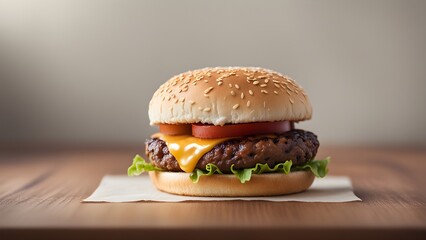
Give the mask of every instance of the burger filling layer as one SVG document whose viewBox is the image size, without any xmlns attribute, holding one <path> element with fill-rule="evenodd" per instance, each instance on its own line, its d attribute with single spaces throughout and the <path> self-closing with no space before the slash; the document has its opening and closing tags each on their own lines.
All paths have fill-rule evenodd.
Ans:
<svg viewBox="0 0 426 240">
<path fill-rule="evenodd" d="M 205 169 L 210 164 L 217 166 L 218 170 L 224 173 L 231 173 L 231 166 L 234 170 L 252 168 L 259 164 L 266 164 L 270 167 L 274 167 L 278 164 L 288 161 L 292 161 L 292 166 L 301 166 L 314 159 L 319 146 L 319 142 L 316 135 L 311 132 L 302 130 L 292 130 L 278 135 L 251 136 L 229 139 L 221 139 L 218 144 L 213 144 L 211 150 L 205 151 L 195 163 L 192 169 L 182 169 L 182 164 L 179 163 L 169 149 L 166 142 L 157 137 L 147 140 L 146 145 L 146 154 L 149 158 L 155 167 L 168 171 L 183 171 L 190 172 L 194 169 Z"/>
</svg>

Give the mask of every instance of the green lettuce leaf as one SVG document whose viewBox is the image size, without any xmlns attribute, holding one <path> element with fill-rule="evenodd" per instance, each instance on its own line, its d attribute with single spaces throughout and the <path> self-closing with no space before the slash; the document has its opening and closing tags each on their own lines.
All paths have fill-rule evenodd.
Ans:
<svg viewBox="0 0 426 240">
<path fill-rule="evenodd" d="M 286 174 L 290 172 L 292 164 L 292 161 L 288 161 L 276 165 L 272 168 L 270 168 L 268 164 L 262 164 L 258 163 L 255 167 L 251 168 L 236 170 L 234 169 L 234 165 L 235 164 L 231 165 L 231 172 L 239 179 L 241 183 L 245 183 L 245 182 L 250 180 L 253 173 L 256 174 L 269 173 L 276 172 L 276 173 L 280 172 Z"/>
<path fill-rule="evenodd" d="M 203 176 L 209 176 L 216 173 L 221 174 L 223 174 L 215 164 L 212 164 L 210 163 L 206 165 L 206 170 L 196 169 L 190 174 L 190 178 L 192 181 L 192 182 L 196 183 L 198 182 L 200 177 Z"/>
<path fill-rule="evenodd" d="M 325 177 L 328 172 L 327 166 L 330 160 L 329 157 L 323 160 L 314 160 L 309 162 L 304 165 L 300 166 L 292 166 L 292 162 L 293 161 L 289 160 L 283 163 L 278 164 L 271 168 L 266 164 L 262 164 L 258 163 L 255 167 L 251 168 L 243 169 L 234 169 L 234 165 L 231 165 L 231 172 L 243 183 L 250 181 L 252 174 L 273 173 L 280 173 L 287 174 L 291 172 L 298 171 L 310 171 L 317 177 Z M 136 155 L 133 160 L 132 165 L 128 169 L 128 176 L 134 176 L 139 175 L 144 172 L 153 171 L 163 171 L 162 169 L 155 166 L 151 163 L 146 162 L 140 155 Z M 190 178 L 192 182 L 197 183 L 201 176 L 209 176 L 215 174 L 223 174 L 218 168 L 215 164 L 210 163 L 206 165 L 206 170 L 196 169 L 190 174 Z"/>
<path fill-rule="evenodd" d="M 330 157 L 325 158 L 327 159 L 321 160 L 317 160 L 311 161 L 301 166 L 296 166 L 291 169 L 295 171 L 302 170 L 309 170 L 317 177 L 323 178 L 324 177 L 327 175 L 328 171 L 327 165 L 328 165 L 330 161 Z"/>
<path fill-rule="evenodd" d="M 151 163 L 146 162 L 140 155 L 136 155 L 133 160 L 133 161 L 132 165 L 128 168 L 128 176 L 134 176 L 139 175 L 144 172 L 153 171 L 162 171 L 162 169 L 155 166 Z"/>
</svg>

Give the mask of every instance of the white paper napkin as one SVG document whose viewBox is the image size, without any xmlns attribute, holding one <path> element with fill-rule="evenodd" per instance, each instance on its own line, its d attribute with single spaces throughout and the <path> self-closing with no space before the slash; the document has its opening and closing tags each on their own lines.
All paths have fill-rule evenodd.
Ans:
<svg viewBox="0 0 426 240">
<path fill-rule="evenodd" d="M 241 200 L 249 201 L 254 200 L 281 202 L 287 201 L 310 202 L 339 202 L 362 201 L 353 192 L 351 182 L 349 178 L 344 176 L 328 176 L 322 179 L 316 178 L 312 186 L 307 191 L 300 193 L 280 196 L 264 197 L 192 197 L 175 195 L 166 193 L 159 191 L 155 188 L 146 174 L 141 175 L 143 176 L 131 177 L 120 175 L 110 175 L 104 176 L 99 186 L 88 198 L 83 200 L 83 202 L 127 202 L 146 201 L 169 202 L 196 201 L 218 201 Z"/>
</svg>

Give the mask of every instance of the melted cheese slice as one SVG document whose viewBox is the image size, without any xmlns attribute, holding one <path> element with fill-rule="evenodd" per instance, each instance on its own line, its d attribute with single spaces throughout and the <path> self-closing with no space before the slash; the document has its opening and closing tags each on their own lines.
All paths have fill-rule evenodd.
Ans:
<svg viewBox="0 0 426 240">
<path fill-rule="evenodd" d="M 194 170 L 199 160 L 204 154 L 208 152 L 212 149 L 217 145 L 232 138 L 205 139 L 198 138 L 188 135 L 171 136 L 160 133 L 157 133 L 151 136 L 154 138 L 158 138 L 165 141 L 170 153 L 174 156 L 182 170 L 188 173 Z"/>
</svg>

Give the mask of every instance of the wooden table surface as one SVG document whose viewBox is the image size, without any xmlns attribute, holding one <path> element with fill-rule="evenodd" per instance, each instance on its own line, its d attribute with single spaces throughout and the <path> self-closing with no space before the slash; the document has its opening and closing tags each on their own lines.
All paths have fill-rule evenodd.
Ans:
<svg viewBox="0 0 426 240">
<path fill-rule="evenodd" d="M 311 203 L 283 202 L 279 203 L 255 201 L 160 203 L 152 202 L 126 203 L 81 203 L 81 200 L 90 195 L 98 185 L 102 177 L 107 174 L 124 174 L 134 154 L 144 150 L 136 147 L 111 147 L 86 149 L 72 148 L 17 148 L 3 148 L 0 152 L 0 239 L 20 238 L 22 237 L 50 239 L 84 238 L 91 239 L 101 237 L 105 239 L 138 237 L 139 238 L 162 238 L 185 239 L 199 237 L 203 239 L 233 238 L 260 239 L 271 237 L 302 239 L 325 237 L 332 239 L 355 239 L 370 237 L 393 239 L 426 239 L 426 149 L 407 149 L 360 147 L 321 147 L 318 157 L 332 156 L 329 175 L 346 175 L 352 179 L 355 193 L 364 202 L 334 203 Z"/>
</svg>

